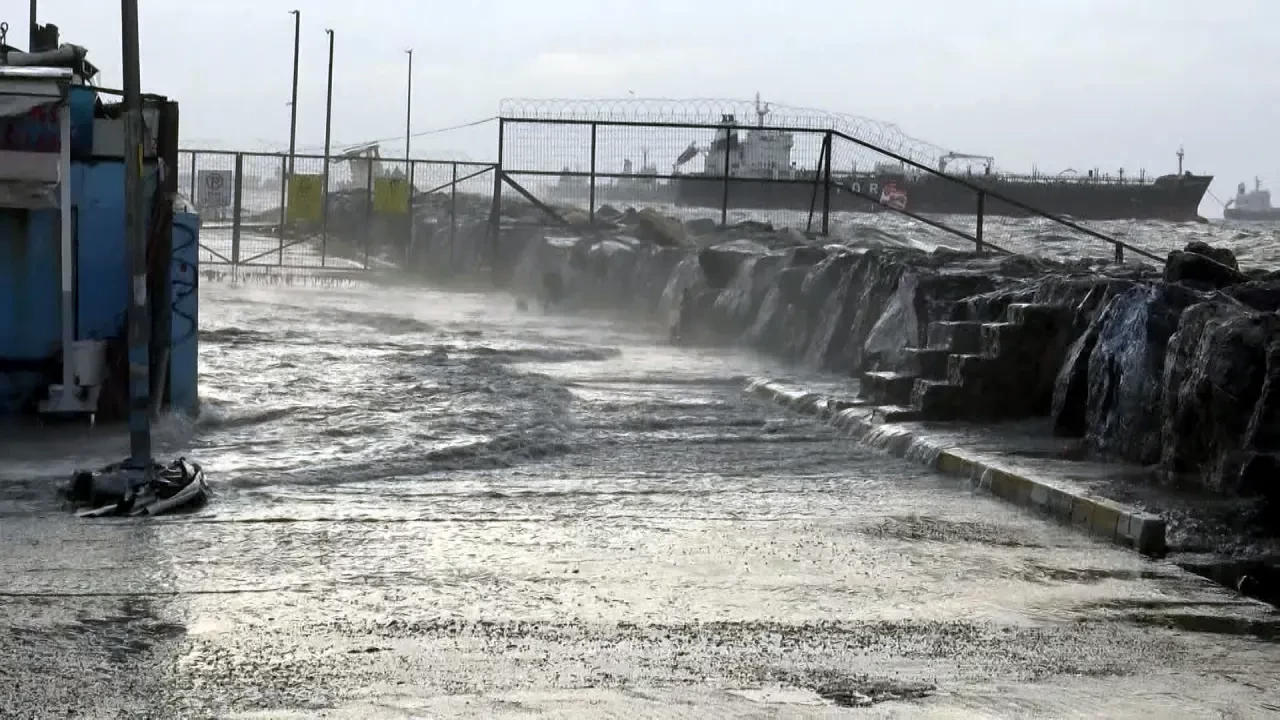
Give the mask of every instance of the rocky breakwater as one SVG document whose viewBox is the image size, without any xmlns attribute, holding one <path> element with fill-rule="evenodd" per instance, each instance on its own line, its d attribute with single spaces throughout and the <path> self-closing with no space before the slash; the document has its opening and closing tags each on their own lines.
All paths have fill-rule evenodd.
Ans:
<svg viewBox="0 0 1280 720">
<path fill-rule="evenodd" d="M 991 421 L 1049 417 L 1058 436 L 1073 438 L 1071 458 L 1126 461 L 1147 466 L 1149 482 L 1214 498 L 1238 500 L 1231 518 L 1213 519 L 1242 537 L 1276 536 L 1280 487 L 1280 275 L 1241 269 L 1229 252 L 1196 242 L 1170 255 L 1164 267 L 1119 265 L 1103 260 L 1060 262 L 1031 257 L 897 247 L 880 238 L 818 238 L 753 222 L 722 228 L 711 221 L 680 222 L 651 211 L 605 209 L 598 211 L 595 225 L 568 213 L 558 225 L 507 223 L 494 250 L 510 270 L 501 281 L 518 294 L 567 309 L 606 309 L 657 323 L 672 343 L 743 346 L 793 362 L 857 378 L 860 395 L 880 421 Z M 454 247 L 451 272 L 464 273 L 478 268 Z M 1268 572 L 1254 565 L 1251 578 Z"/>
</svg>

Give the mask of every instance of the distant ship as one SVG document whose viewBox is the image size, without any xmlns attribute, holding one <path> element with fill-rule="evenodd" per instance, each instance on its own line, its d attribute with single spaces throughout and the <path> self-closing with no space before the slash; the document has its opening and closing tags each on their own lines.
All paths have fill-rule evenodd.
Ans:
<svg viewBox="0 0 1280 720">
<path fill-rule="evenodd" d="M 686 206 L 719 207 L 725 200 L 725 173 L 728 166 L 728 206 L 735 209 L 822 209 L 823 194 L 816 169 L 800 169 L 792 159 L 793 133 L 769 128 L 764 124 L 770 108 L 756 97 L 757 128 L 742 128 L 731 114 L 722 117 L 721 128 L 705 151 L 692 144 L 676 161 L 675 203 Z M 939 158 L 938 172 L 946 173 L 949 164 L 957 160 L 982 160 L 985 164 L 981 171 L 950 175 L 1045 212 L 1083 219 L 1152 219 L 1190 221 L 1198 219 L 1198 208 L 1214 176 L 1182 172 L 1183 151 L 1178 150 L 1179 172 L 1150 179 L 1144 175 L 1111 177 L 1092 171 L 1083 176 L 1066 171 L 1056 176 L 994 173 L 992 157 L 950 153 Z M 854 167 L 841 172 L 833 169 L 831 207 L 833 211 L 878 212 L 890 207 L 918 214 L 977 214 L 977 194 L 966 186 L 900 163 L 878 163 L 865 171 Z M 1031 213 L 1011 204 L 988 197 L 983 205 L 985 214 L 1023 217 Z M 680 168 L 702 154 L 705 164 L 700 172 L 680 174 Z"/>
<path fill-rule="evenodd" d="M 597 202 L 626 203 L 649 203 L 672 202 L 672 190 L 669 183 L 660 182 L 657 166 L 650 163 L 648 150 L 643 150 L 642 162 L 637 172 L 632 159 L 624 159 L 621 174 L 597 178 L 595 197 Z M 550 192 L 552 198 L 561 201 L 585 201 L 590 195 L 590 177 L 581 170 L 574 171 L 565 166 Z"/>
<path fill-rule="evenodd" d="M 1255 186 L 1253 191 L 1247 191 L 1245 183 L 1239 183 L 1236 197 L 1228 201 L 1224 210 L 1224 218 L 1231 220 L 1260 221 L 1280 221 L 1280 208 L 1272 208 L 1270 192 L 1262 188 L 1260 179 L 1255 177 Z"/>
</svg>

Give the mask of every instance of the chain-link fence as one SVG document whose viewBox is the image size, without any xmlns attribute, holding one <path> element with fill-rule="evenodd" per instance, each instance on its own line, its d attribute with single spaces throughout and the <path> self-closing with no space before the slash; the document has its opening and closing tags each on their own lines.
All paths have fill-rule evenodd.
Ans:
<svg viewBox="0 0 1280 720">
<path fill-rule="evenodd" d="M 686 220 L 706 218 L 724 226 L 748 220 L 844 237 L 874 235 L 912 246 L 1023 252 L 1035 252 L 1048 243 L 1065 241 L 1122 260 L 1127 252 L 1153 259 L 1152 255 L 1067 214 L 1106 217 L 1111 203 L 1118 217 L 1132 216 L 1134 208 L 1127 192 L 1152 192 L 1151 183 L 1102 185 L 1102 178 L 1072 184 L 1059 178 L 994 176 L 990 164 L 976 169 L 959 164 L 972 156 L 946 156 L 934 167 L 908 153 L 891 151 L 835 129 L 739 124 L 728 114 L 720 124 L 543 117 L 501 117 L 499 166 L 508 186 L 502 194 L 503 215 L 513 215 L 522 203 L 562 216 L 577 213 L 594 223 L 602 213 L 607 221 L 626 209 L 650 207 Z"/>
<path fill-rule="evenodd" d="M 196 150 L 182 150 L 178 159 L 179 186 L 202 219 L 200 261 L 202 266 L 340 270 L 361 270 L 404 267 L 420 238 L 439 232 L 449 232 L 451 241 L 463 223 L 487 219 L 492 201 L 494 165 L 451 161 L 393 160 L 359 155 L 320 156 Z"/>
</svg>

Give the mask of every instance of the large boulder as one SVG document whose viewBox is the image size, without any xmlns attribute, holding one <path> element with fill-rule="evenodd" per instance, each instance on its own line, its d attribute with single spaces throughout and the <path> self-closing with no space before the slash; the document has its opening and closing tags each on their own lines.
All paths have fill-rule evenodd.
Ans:
<svg viewBox="0 0 1280 720">
<path fill-rule="evenodd" d="M 1067 437 L 1082 437 L 1086 431 L 1090 361 L 1102 328 L 1109 320 L 1113 306 L 1111 302 L 1115 297 L 1136 287 L 1132 282 L 1108 279 L 1096 280 L 1073 307 L 1073 327 L 1084 329 L 1069 346 L 1054 382 L 1050 411 L 1055 434 Z M 1046 299 L 1037 293 L 1036 300 L 1042 302 Z M 1057 294 L 1049 291 L 1048 296 Z"/>
<path fill-rule="evenodd" d="M 1226 288 L 1222 292 L 1226 295 L 1257 311 L 1270 312 L 1280 311 L 1280 279 L 1267 279 L 1265 280 L 1256 280 Z"/>
<path fill-rule="evenodd" d="M 1174 250 L 1170 253 L 1165 265 L 1164 280 L 1170 283 L 1180 283 L 1198 288 L 1219 289 L 1246 282 L 1250 279 L 1238 270 L 1224 264 L 1213 258 L 1201 253 Z"/>
<path fill-rule="evenodd" d="M 653 209 L 646 208 L 635 214 L 635 234 L 637 238 L 645 242 L 661 247 L 687 247 L 689 243 L 684 226 L 677 220 L 666 216 Z"/>
<path fill-rule="evenodd" d="M 683 224 L 688 235 L 697 236 L 706 236 L 715 234 L 718 229 L 718 225 L 714 219 L 708 218 L 695 218 L 687 221 Z"/>
<path fill-rule="evenodd" d="M 697 255 L 698 263 L 709 287 L 720 289 L 727 287 L 737 274 L 744 263 L 748 260 L 768 253 L 769 249 L 760 243 L 739 240 L 719 244 L 702 250 Z"/>
<path fill-rule="evenodd" d="M 1193 241 L 1184 246 L 1184 252 L 1193 253 L 1207 257 L 1217 262 L 1234 270 L 1241 270 L 1235 254 L 1230 249 L 1224 248 L 1215 248 L 1202 241 Z"/>
<path fill-rule="evenodd" d="M 1176 473 L 1196 473 L 1207 487 L 1229 494 L 1260 492 L 1280 500 L 1280 477 L 1264 473 L 1280 452 L 1280 313 L 1258 312 L 1228 300 L 1213 300 L 1195 305 L 1186 311 L 1170 344 L 1164 374 L 1162 466 Z"/>
<path fill-rule="evenodd" d="M 720 291 L 714 303 L 713 317 L 709 321 L 715 324 L 715 331 L 718 336 L 729 341 L 737 341 L 754 320 L 768 292 L 773 285 L 777 274 L 783 268 L 785 258 L 778 254 L 752 255 L 740 264 L 732 281 Z"/>
<path fill-rule="evenodd" d="M 1123 459 L 1145 464 L 1155 464 L 1161 459 L 1162 439 L 1160 423 L 1152 417 L 1162 405 L 1166 351 L 1184 310 L 1201 299 L 1197 293 L 1180 285 L 1162 285 L 1137 287 L 1115 297 L 1104 312 L 1105 318 L 1099 325 L 1096 343 L 1089 357 L 1085 444 L 1097 456 Z"/>
<path fill-rule="evenodd" d="M 652 316 L 659 312 L 665 290 L 675 270 L 689 255 L 683 250 L 671 248 L 652 248 L 640 254 L 637 265 L 638 281 L 635 287 L 635 291 L 646 315 Z"/>
<path fill-rule="evenodd" d="M 803 288 L 808 269 L 803 267 L 786 267 L 779 271 L 774 282 L 761 303 L 759 311 L 753 323 L 746 333 L 746 340 L 751 346 L 765 352 L 786 357 L 788 349 L 803 345 L 807 334 Z"/>
<path fill-rule="evenodd" d="M 806 357 L 810 365 L 855 376 L 863 367 L 864 346 L 868 334 L 880 318 L 908 265 L 902 261 L 904 254 L 899 251 L 872 250 L 833 257 L 831 262 L 843 264 L 839 282 L 822 307 L 818 322 L 811 336 Z"/>
</svg>

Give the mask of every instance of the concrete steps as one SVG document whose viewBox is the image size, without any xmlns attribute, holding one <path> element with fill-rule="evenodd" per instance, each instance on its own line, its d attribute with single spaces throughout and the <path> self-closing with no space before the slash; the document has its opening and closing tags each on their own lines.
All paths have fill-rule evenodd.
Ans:
<svg viewBox="0 0 1280 720">
<path fill-rule="evenodd" d="M 1001 309 L 1001 319 L 992 320 L 965 319 L 930 322 L 925 348 L 908 348 L 903 369 L 874 371 L 863 373 L 861 395 L 868 403 L 882 408 L 880 414 L 900 422 L 908 420 L 1007 419 L 1036 413 L 1035 388 L 1025 387 L 1028 377 L 1033 376 L 1046 349 L 1046 340 L 1065 322 L 1071 322 L 1071 308 L 1013 302 Z"/>
<path fill-rule="evenodd" d="M 884 371 L 873 371 L 862 374 L 861 396 L 876 405 L 904 405 L 910 402 L 911 393 L 917 375 L 906 372 Z"/>
</svg>

